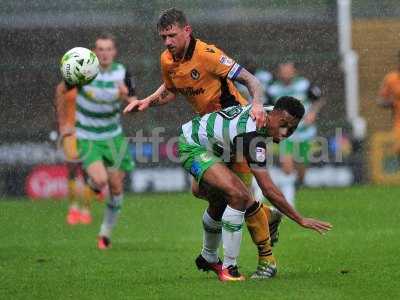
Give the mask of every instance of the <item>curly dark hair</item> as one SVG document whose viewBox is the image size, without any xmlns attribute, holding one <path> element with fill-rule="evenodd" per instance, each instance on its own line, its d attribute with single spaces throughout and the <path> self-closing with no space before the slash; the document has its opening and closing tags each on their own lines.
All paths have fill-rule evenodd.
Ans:
<svg viewBox="0 0 400 300">
<path fill-rule="evenodd" d="M 283 96 L 278 99 L 274 106 L 274 110 L 283 110 L 287 111 L 290 115 L 296 118 L 300 119 L 304 116 L 305 110 L 303 104 L 297 99 L 293 97 L 287 96 Z"/>
</svg>

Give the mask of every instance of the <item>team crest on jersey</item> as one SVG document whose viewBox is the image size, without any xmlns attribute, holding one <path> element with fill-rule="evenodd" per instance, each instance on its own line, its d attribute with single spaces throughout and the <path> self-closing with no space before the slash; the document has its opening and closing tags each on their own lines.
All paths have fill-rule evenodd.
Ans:
<svg viewBox="0 0 400 300">
<path fill-rule="evenodd" d="M 232 59 L 231 59 L 226 56 L 222 55 L 220 58 L 220 63 L 225 65 L 230 66 L 234 63 Z"/>
<path fill-rule="evenodd" d="M 171 70 L 170 71 L 169 69 L 168 74 L 172 79 L 175 75 L 175 71 Z"/>
<path fill-rule="evenodd" d="M 199 71 L 195 70 L 197 69 L 192 69 L 191 74 L 192 79 L 197 80 L 199 79 L 200 75 Z"/>
</svg>

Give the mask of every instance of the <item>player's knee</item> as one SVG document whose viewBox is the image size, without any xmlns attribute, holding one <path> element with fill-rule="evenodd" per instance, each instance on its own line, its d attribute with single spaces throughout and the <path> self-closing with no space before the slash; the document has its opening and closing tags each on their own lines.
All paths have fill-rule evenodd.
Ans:
<svg viewBox="0 0 400 300">
<path fill-rule="evenodd" d="M 100 174 L 96 175 L 98 176 L 91 176 L 92 179 L 97 188 L 101 190 L 102 189 L 106 187 L 108 182 L 107 176 L 103 176 Z"/>
<path fill-rule="evenodd" d="M 122 193 L 123 193 L 123 186 L 122 182 L 120 183 L 111 183 L 110 186 L 110 191 L 112 195 L 118 195 Z"/>
</svg>

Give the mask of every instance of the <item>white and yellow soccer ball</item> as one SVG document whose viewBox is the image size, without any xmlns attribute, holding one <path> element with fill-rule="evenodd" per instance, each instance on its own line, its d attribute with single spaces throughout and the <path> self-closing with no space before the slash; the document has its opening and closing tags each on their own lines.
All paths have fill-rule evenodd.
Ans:
<svg viewBox="0 0 400 300">
<path fill-rule="evenodd" d="M 81 86 L 90 83 L 97 75 L 99 71 L 99 62 L 97 57 L 94 52 L 86 48 L 82 47 L 75 47 L 66 52 L 63 56 L 60 63 L 60 67 L 61 73 L 65 81 L 70 85 L 76 85 Z"/>
</svg>

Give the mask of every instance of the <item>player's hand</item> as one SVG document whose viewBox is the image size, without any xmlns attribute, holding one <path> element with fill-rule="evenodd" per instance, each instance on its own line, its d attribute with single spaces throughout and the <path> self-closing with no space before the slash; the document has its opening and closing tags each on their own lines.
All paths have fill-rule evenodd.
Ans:
<svg viewBox="0 0 400 300">
<path fill-rule="evenodd" d="M 304 118 L 304 123 L 305 125 L 309 125 L 314 123 L 316 119 L 316 113 L 312 111 L 308 113 L 307 113 Z"/>
<path fill-rule="evenodd" d="M 143 111 L 147 109 L 150 105 L 150 101 L 148 100 L 139 100 L 135 99 L 137 100 L 132 100 L 125 108 L 123 111 L 124 114 L 126 114 L 130 112 Z"/>
<path fill-rule="evenodd" d="M 316 231 L 321 234 L 325 234 L 327 232 L 332 229 L 332 225 L 330 223 L 314 219 L 310 218 L 303 218 L 299 223 L 299 225 L 305 228 L 311 229 Z"/>
<path fill-rule="evenodd" d="M 74 127 L 66 126 L 65 127 L 61 127 L 60 130 L 60 135 L 61 139 L 66 138 L 64 137 L 70 136 L 74 134 L 75 134 L 75 129 Z"/>
<path fill-rule="evenodd" d="M 266 124 L 265 112 L 262 104 L 253 101 L 253 104 L 252 109 L 250 113 L 251 118 L 256 121 L 256 125 L 257 129 L 259 129 L 265 126 Z"/>
</svg>

